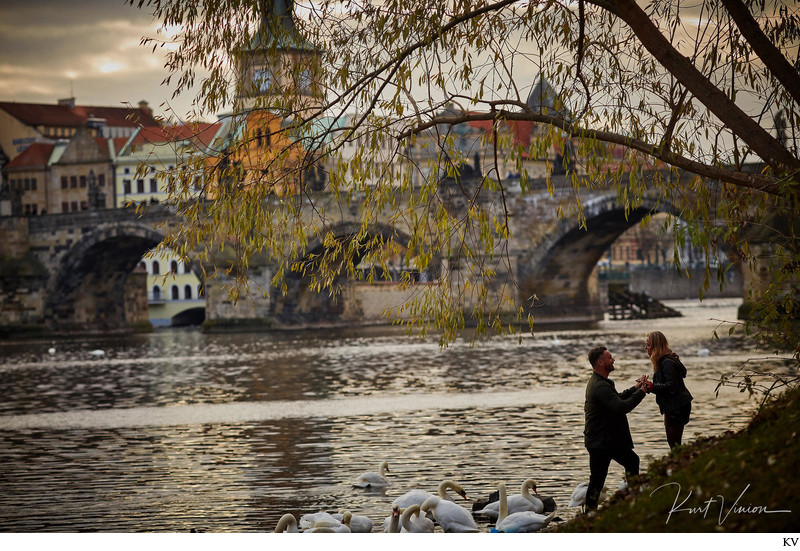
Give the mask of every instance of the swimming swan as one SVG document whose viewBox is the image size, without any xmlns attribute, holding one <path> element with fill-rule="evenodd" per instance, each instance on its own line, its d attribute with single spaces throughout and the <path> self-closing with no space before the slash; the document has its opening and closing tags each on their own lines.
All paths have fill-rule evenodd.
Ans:
<svg viewBox="0 0 800 551">
<path fill-rule="evenodd" d="M 433 533 L 434 529 L 434 522 L 426 517 L 421 515 L 420 505 L 413 504 L 406 508 L 400 518 L 401 532 L 416 533 Z M 413 514 L 416 518 L 412 519 Z"/>
<path fill-rule="evenodd" d="M 419 489 L 415 489 L 405 493 L 392 501 L 392 506 L 396 505 L 403 509 L 415 504 L 420 506 L 430 497 L 434 495 L 424 490 Z M 459 483 L 452 480 L 445 480 L 438 485 L 438 496 L 443 499 L 453 501 L 448 494 L 448 490 L 451 490 L 459 495 L 464 499 L 468 499 L 463 488 Z"/>
<path fill-rule="evenodd" d="M 274 530 L 275 533 L 281 533 L 285 532 L 292 533 L 298 533 L 298 528 L 297 521 L 292 514 L 287 513 L 282 516 L 279 521 Z"/>
<path fill-rule="evenodd" d="M 547 526 L 555 516 L 555 510 L 546 516 L 532 511 L 524 511 L 508 514 L 508 504 L 505 484 L 501 481 L 498 485 L 499 489 L 500 502 L 498 519 L 495 527 L 499 532 L 512 533 L 523 533 L 536 532 Z"/>
<path fill-rule="evenodd" d="M 421 505 L 420 510 L 425 513 L 431 511 L 437 521 L 445 532 L 478 532 L 477 526 L 470 512 L 453 502 L 441 498 L 437 496 L 431 496 Z"/>
<path fill-rule="evenodd" d="M 322 511 L 314 513 L 308 513 L 301 516 L 299 522 L 299 528 L 304 530 L 313 528 L 317 522 L 341 523 L 339 519 L 334 518 L 332 514 Z"/>
<path fill-rule="evenodd" d="M 372 531 L 373 524 L 367 516 L 361 515 L 351 514 L 351 518 L 349 526 L 352 533 L 368 533 Z M 339 513 L 332 515 L 335 520 L 343 521 L 343 517 L 347 510 L 340 510 Z"/>
<path fill-rule="evenodd" d="M 330 521 L 328 520 L 319 520 L 315 522 L 312 528 L 307 529 L 304 533 L 321 533 L 319 532 L 328 533 L 332 532 L 335 533 L 352 533 L 349 524 L 352 516 L 349 511 L 345 511 L 341 523 L 335 520 Z"/>
<path fill-rule="evenodd" d="M 371 471 L 366 472 L 360 475 L 353 484 L 354 487 L 365 488 L 369 489 L 374 488 L 384 488 L 391 485 L 389 481 L 385 478 L 385 474 L 389 471 L 388 466 L 388 462 L 384 461 L 380 467 L 380 472 L 378 473 Z"/>
<path fill-rule="evenodd" d="M 541 514 L 544 510 L 544 503 L 535 495 L 530 493 L 530 489 L 536 490 L 536 484 L 534 480 L 530 478 L 522 483 L 520 493 L 510 496 L 507 500 L 508 514 L 523 511 L 532 511 Z M 498 518 L 500 504 L 499 500 L 488 504 L 481 510 L 475 512 L 474 514 L 488 517 L 494 520 Z"/>
</svg>

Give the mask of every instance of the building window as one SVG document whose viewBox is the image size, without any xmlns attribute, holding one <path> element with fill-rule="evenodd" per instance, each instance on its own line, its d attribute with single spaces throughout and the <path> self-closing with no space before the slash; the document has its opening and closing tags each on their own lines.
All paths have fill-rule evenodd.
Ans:
<svg viewBox="0 0 800 551">
<path fill-rule="evenodd" d="M 77 188 L 77 177 L 75 176 L 70 176 L 70 188 Z"/>
<path fill-rule="evenodd" d="M 131 194 L 131 181 L 132 180 L 126 179 L 124 180 L 123 181 L 123 193 L 127 195 Z"/>
<path fill-rule="evenodd" d="M 30 180 L 29 178 L 25 178 L 24 181 L 24 190 L 26 190 L 26 191 L 31 189 L 31 185 Z"/>
<path fill-rule="evenodd" d="M 158 189 L 157 181 L 155 178 L 151 178 L 150 181 L 150 192 L 153 193 L 157 193 Z"/>
<path fill-rule="evenodd" d="M 78 205 L 77 201 L 73 201 L 70 203 L 71 211 L 74 212 L 78 212 Z"/>
<path fill-rule="evenodd" d="M 152 291 L 152 297 L 153 301 L 159 301 L 161 297 L 161 291 L 159 286 L 153 286 Z"/>
<path fill-rule="evenodd" d="M 61 207 L 61 212 L 64 213 L 69 212 L 69 204 L 66 202 L 62 202 Z"/>
<path fill-rule="evenodd" d="M 254 80 L 253 80 L 256 90 L 262 93 L 267 93 L 273 85 L 274 79 L 273 73 L 269 67 L 263 67 L 255 70 L 254 75 Z"/>
<path fill-rule="evenodd" d="M 312 82 L 311 77 L 311 73 L 310 69 L 306 68 L 300 71 L 299 78 L 299 90 L 301 94 L 306 94 L 306 95 L 311 93 L 311 88 Z"/>
<path fill-rule="evenodd" d="M 99 174 L 97 178 L 97 182 L 99 186 L 104 187 L 105 185 L 105 174 Z"/>
<path fill-rule="evenodd" d="M 177 261 L 173 260 L 172 260 L 170 265 L 171 273 L 178 274 L 178 265 Z"/>
<path fill-rule="evenodd" d="M 130 172 L 130 168 L 128 167 L 124 167 L 123 170 L 123 174 L 129 174 Z"/>
<path fill-rule="evenodd" d="M 32 178 L 31 181 L 31 190 L 37 190 L 37 180 L 36 178 Z"/>
<path fill-rule="evenodd" d="M 192 289 L 191 285 L 185 285 L 184 290 L 184 299 L 189 300 L 193 299 L 192 298 Z"/>
<path fill-rule="evenodd" d="M 172 285 L 171 288 L 171 299 L 174 300 L 178 300 L 180 299 L 179 294 L 179 290 L 177 285 Z"/>
<path fill-rule="evenodd" d="M 137 182 L 137 193 L 144 193 L 144 180 L 142 179 L 138 179 Z"/>
<path fill-rule="evenodd" d="M 68 179 L 66 176 L 62 176 L 61 179 L 61 188 L 63 189 L 67 189 L 68 187 Z"/>
<path fill-rule="evenodd" d="M 154 260 L 152 264 L 152 275 L 159 275 L 160 273 L 160 267 L 159 262 Z"/>
<path fill-rule="evenodd" d="M 88 205 L 87 201 L 81 201 L 80 204 L 80 209 L 83 210 L 88 210 Z"/>
<path fill-rule="evenodd" d="M 87 184 L 87 179 L 86 175 L 81 175 L 79 178 L 81 188 L 86 188 Z"/>
</svg>

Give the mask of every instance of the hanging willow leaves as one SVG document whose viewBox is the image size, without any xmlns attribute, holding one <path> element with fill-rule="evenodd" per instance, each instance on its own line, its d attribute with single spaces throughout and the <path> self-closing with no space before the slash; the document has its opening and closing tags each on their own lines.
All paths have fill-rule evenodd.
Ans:
<svg viewBox="0 0 800 551">
<path fill-rule="evenodd" d="M 162 22 L 182 28 L 168 56 L 168 78 L 178 95 L 200 80 L 193 119 L 231 113 L 229 139 L 214 153 L 183 168 L 172 195 L 176 210 L 186 218 L 175 238 L 209 254 L 227 244 L 228 272 L 243 286 L 250 257 L 266 257 L 276 265 L 272 285 L 284 290 L 287 274 L 300 267 L 319 291 L 336 294 L 342 277 L 356 277 L 367 260 L 369 277 L 398 260 L 440 281 L 390 313 L 424 334 L 435 328 L 446 345 L 466 323 L 504 332 L 530 320 L 531 309 L 514 292 L 513 270 L 503 248 L 510 238 L 507 198 L 510 191 L 529 194 L 531 158 L 547 168 L 547 189 L 555 195 L 549 172 L 569 170 L 568 203 L 557 208 L 562 215 L 584 217 L 583 194 L 588 190 L 614 188 L 627 213 L 643 204 L 644 198 L 676 208 L 673 214 L 688 223 L 674 237 L 701 247 L 710 260 L 722 246 L 735 262 L 766 269 L 770 277 L 752 287 L 751 323 L 758 339 L 800 352 L 794 321 L 798 308 L 798 135 L 800 124 L 800 77 L 797 72 L 800 19 L 795 2 L 728 0 L 698 2 L 614 0 L 495 0 L 273 1 L 257 0 L 130 0 Z M 328 232 L 332 209 L 357 208 L 359 223 L 345 240 L 306 254 Z M 464 186 L 466 128 L 481 128 L 481 181 Z M 510 138 L 515 124 L 536 123 L 530 145 L 522 148 Z M 439 186 L 447 178 L 467 206 L 454 210 L 442 197 Z M 401 222 L 407 233 L 402 244 L 375 229 L 385 221 Z M 247 58 L 258 50 L 284 62 L 262 63 L 256 83 Z M 706 274 L 707 286 L 722 279 L 727 266 L 718 266 L 717 279 Z M 196 192 L 186 182 L 200 174 L 204 185 Z M 513 183 L 506 178 L 505 166 L 521 174 Z M 497 288 L 499 272 L 512 277 Z"/>
</svg>

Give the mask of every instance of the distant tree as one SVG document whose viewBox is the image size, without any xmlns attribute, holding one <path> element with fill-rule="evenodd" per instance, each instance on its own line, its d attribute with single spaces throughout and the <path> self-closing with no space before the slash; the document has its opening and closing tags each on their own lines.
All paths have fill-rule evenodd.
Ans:
<svg viewBox="0 0 800 551">
<path fill-rule="evenodd" d="M 633 209 L 650 193 L 677 206 L 687 224 L 673 225 L 677 244 L 690 240 L 711 256 L 723 242 L 745 262 L 771 262 L 772 279 L 753 298 L 760 316 L 751 327 L 764 339 L 773 328 L 788 332 L 798 300 L 797 277 L 800 264 L 796 227 L 800 162 L 794 129 L 800 127 L 799 14 L 794 1 L 704 0 L 689 4 L 674 0 L 479 0 L 324 0 L 296 2 L 253 0 L 129 0 L 168 25 L 182 27 L 168 53 L 168 82 L 180 94 L 201 80 L 194 117 L 241 109 L 246 96 L 253 110 L 267 110 L 286 119 L 279 131 L 293 136 L 292 142 L 266 158 L 261 184 L 242 173 L 238 162 L 205 163 L 203 171 L 251 183 L 217 194 L 201 210 L 187 186 L 176 186 L 172 198 L 188 219 L 180 236 L 188 248 L 232 241 L 236 267 L 246 266 L 253 255 L 266 252 L 281 266 L 273 283 L 280 287 L 288 270 L 305 268 L 317 288 L 336 292 L 337 276 L 357 273 L 355 262 L 368 249 L 377 267 L 402 253 L 406 264 L 425 270 L 436 257 L 459 255 L 475 274 L 470 286 L 442 287 L 407 308 L 413 328 L 441 328 L 445 344 L 468 319 L 504 332 L 530 315 L 524 304 L 514 303 L 518 319 L 502 318 L 500 305 L 488 299 L 488 287 L 509 237 L 503 201 L 510 185 L 496 167 L 520 165 L 520 192 L 528 193 L 530 179 L 521 160 L 559 150 L 552 172 L 569 174 L 573 208 L 563 214 L 582 217 L 581 192 L 599 187 L 616 188 L 620 204 Z M 350 242 L 332 245 L 312 266 L 296 264 L 297 254 L 326 227 L 323 213 L 311 224 L 300 224 L 299 209 L 314 206 L 315 196 L 302 186 L 274 186 L 275 175 L 302 183 L 302 175 L 321 164 L 328 167 L 327 188 L 345 197 L 360 193 L 362 228 Z M 486 146 L 494 157 L 464 199 L 471 205 L 457 220 L 443 207 L 436 191 L 443 175 L 455 177 L 465 164 L 459 129 L 467 122 L 491 121 L 493 132 Z M 253 98 L 241 68 L 254 43 L 268 45 L 276 56 L 286 47 L 302 53 L 311 45 L 320 52 L 260 74 L 260 96 Z M 407 248 L 401 250 L 370 233 L 378 209 L 394 208 L 413 228 Z M 529 148 L 507 141 L 502 128 L 514 121 L 536 122 L 540 128 Z M 352 156 L 330 163 L 348 143 L 362 144 Z M 500 195 L 500 208 L 490 209 L 482 199 L 488 194 Z M 474 300 L 453 301 L 451 293 L 474 292 Z M 155 48 L 167 41 L 157 35 L 144 40 Z M 315 81 L 313 93 L 299 93 L 308 86 L 285 84 Z M 777 136 L 781 123 L 792 135 Z M 424 145 L 428 153 L 423 166 L 419 152 Z M 227 151 L 248 146 L 233 141 Z M 748 233 L 754 227 L 765 229 L 759 236 Z"/>
</svg>

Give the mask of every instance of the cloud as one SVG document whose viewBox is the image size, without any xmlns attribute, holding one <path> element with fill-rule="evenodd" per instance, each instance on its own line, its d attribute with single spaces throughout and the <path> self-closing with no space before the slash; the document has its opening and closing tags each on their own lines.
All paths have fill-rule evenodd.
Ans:
<svg viewBox="0 0 800 551">
<path fill-rule="evenodd" d="M 0 49 L 4 54 L 0 69 L 0 100 L 43 103 L 54 103 L 57 99 L 73 95 L 80 105 L 119 105 L 122 101 L 134 104 L 145 98 L 158 113 L 160 104 L 170 98 L 172 90 L 160 84 L 167 74 L 164 64 L 164 53 L 140 44 L 143 35 L 153 36 L 159 25 L 149 12 L 132 7 L 121 0 L 83 0 L 79 1 L 49 0 L 1 0 L 0 5 Z M 175 113 L 182 114 L 188 111 L 191 97 L 187 96 L 173 102 Z"/>
</svg>

